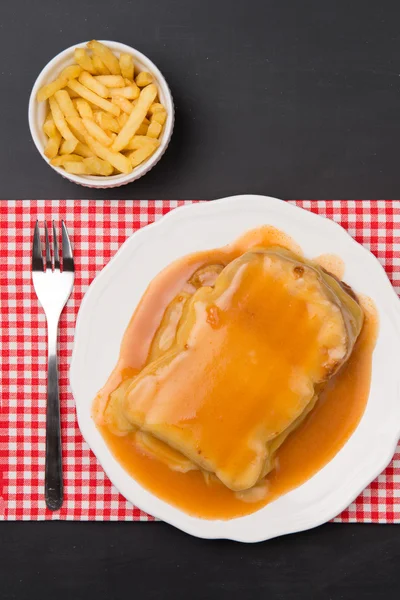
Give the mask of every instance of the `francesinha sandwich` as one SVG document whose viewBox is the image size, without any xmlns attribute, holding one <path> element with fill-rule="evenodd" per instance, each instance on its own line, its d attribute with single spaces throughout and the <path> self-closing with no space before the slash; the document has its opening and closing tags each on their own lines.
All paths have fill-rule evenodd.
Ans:
<svg viewBox="0 0 400 600">
<path fill-rule="evenodd" d="M 171 468 L 199 469 L 216 477 L 231 490 L 238 491 L 252 489 L 274 466 L 274 454 L 290 433 L 294 431 L 312 410 L 323 387 L 349 358 L 363 324 L 363 311 L 351 289 L 318 265 L 280 247 L 247 251 L 226 265 L 205 265 L 193 280 L 197 283 L 179 295 L 166 310 L 155 339 L 164 342 L 151 350 L 146 365 L 137 375 L 124 381 L 112 394 L 104 415 L 107 422 L 122 433 L 135 430 L 148 447 L 171 464 Z"/>
</svg>

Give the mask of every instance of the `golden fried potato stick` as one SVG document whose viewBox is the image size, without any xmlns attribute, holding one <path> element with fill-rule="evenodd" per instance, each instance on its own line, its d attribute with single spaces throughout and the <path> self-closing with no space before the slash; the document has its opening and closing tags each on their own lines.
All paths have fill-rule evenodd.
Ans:
<svg viewBox="0 0 400 600">
<path fill-rule="evenodd" d="M 122 128 L 112 146 L 112 150 L 117 151 L 124 149 L 134 135 L 146 116 L 149 108 L 153 102 L 157 94 L 157 89 L 154 84 L 150 84 L 142 90 L 136 104 L 131 113 L 126 123 Z"/>
<path fill-rule="evenodd" d="M 120 112 L 120 108 L 114 104 L 103 98 L 102 98 L 87 88 L 77 81 L 73 80 L 68 83 L 68 87 L 77 93 L 83 98 L 95 105 L 106 111 L 111 113 L 115 116 L 119 116 Z"/>
<path fill-rule="evenodd" d="M 123 77 L 119 75 L 97 75 L 99 76 L 95 76 L 95 79 L 105 86 L 109 88 L 125 87 L 125 82 Z"/>
<path fill-rule="evenodd" d="M 100 59 L 109 70 L 111 74 L 115 75 L 119 75 L 121 71 L 120 70 L 119 62 L 118 60 L 111 50 L 101 43 L 95 40 L 91 40 L 93 41 L 88 42 L 87 47 L 92 50 L 93 54 L 99 57 Z"/>
<path fill-rule="evenodd" d="M 88 172 L 93 175 L 108 176 L 112 175 L 114 169 L 112 165 L 108 162 L 97 157 L 90 157 L 92 158 L 87 158 L 83 160 L 83 162 Z"/>
<path fill-rule="evenodd" d="M 105 146 L 110 146 L 114 140 L 108 136 L 106 132 L 93 120 L 84 118 L 82 121 L 84 126 L 90 135 Z"/>
<path fill-rule="evenodd" d="M 84 48 L 75 48 L 74 53 L 74 58 L 77 64 L 82 67 L 83 70 L 87 71 L 92 74 L 92 75 L 96 73 L 96 70 L 93 63 L 92 59 Z"/>
<path fill-rule="evenodd" d="M 78 81 L 87 88 L 99 96 L 103 98 L 107 98 L 109 94 L 108 88 L 95 79 L 89 72 L 83 71 L 80 75 Z"/>
<path fill-rule="evenodd" d="M 92 109 L 90 105 L 87 101 L 82 98 L 79 98 L 76 100 L 76 104 L 79 115 L 83 118 L 89 118 L 93 119 L 94 117 Z"/>
<path fill-rule="evenodd" d="M 47 137 L 54 137 L 56 133 L 58 131 L 56 127 L 53 119 L 50 112 L 50 115 L 46 117 L 46 119 L 43 125 L 43 130 Z"/>
<path fill-rule="evenodd" d="M 128 115 L 132 112 L 134 106 L 133 105 L 130 101 L 122 96 L 115 95 L 112 99 L 112 103 L 116 105 L 121 108 L 122 111 Z"/>
<path fill-rule="evenodd" d="M 134 66 L 133 57 L 130 55 L 126 53 L 122 53 L 120 56 L 119 61 L 120 68 L 122 76 L 130 80 L 133 80 L 134 74 Z"/>
<path fill-rule="evenodd" d="M 129 116 L 127 113 L 123 112 L 122 112 L 118 119 L 117 119 L 120 126 L 121 129 L 125 124 L 127 121 Z"/>
<path fill-rule="evenodd" d="M 152 148 L 154 151 L 160 144 L 159 140 L 145 136 L 139 135 L 135 135 L 130 141 L 125 150 L 135 150 L 143 148 Z"/>
<path fill-rule="evenodd" d="M 71 161 L 66 161 L 63 166 L 68 173 L 79 175 L 87 175 L 88 173 L 86 168 L 82 161 L 81 162 Z"/>
<path fill-rule="evenodd" d="M 74 153 L 75 151 L 75 154 L 79 155 L 84 158 L 89 158 L 95 156 L 95 154 L 90 150 L 88 146 L 84 143 L 79 142 L 76 147 Z"/>
<path fill-rule="evenodd" d="M 64 117 L 79 116 L 77 111 L 67 91 L 65 90 L 58 90 L 54 95 L 55 98 L 64 116 Z"/>
<path fill-rule="evenodd" d="M 62 137 L 58 130 L 57 130 L 55 134 L 49 138 L 46 144 L 44 151 L 45 156 L 50 159 L 54 158 L 57 154 L 61 143 Z"/>
<path fill-rule="evenodd" d="M 122 154 L 118 152 L 114 152 L 108 148 L 104 146 L 87 133 L 86 136 L 86 140 L 87 144 L 92 151 L 100 158 L 108 162 L 119 171 L 126 174 L 130 173 L 132 170 L 131 162 L 127 157 Z"/>
<path fill-rule="evenodd" d="M 97 55 L 92 55 L 92 60 L 95 70 L 98 75 L 109 75 L 110 71 Z"/>
<path fill-rule="evenodd" d="M 153 82 L 153 78 L 151 74 L 143 71 L 138 74 L 135 80 L 138 87 L 144 87 L 152 83 Z"/>
<path fill-rule="evenodd" d="M 50 161 L 51 165 L 58 167 L 60 167 L 64 166 L 66 162 L 78 162 L 83 160 L 82 157 L 77 155 L 78 154 L 64 154 L 66 155 L 61 155 L 57 156 Z"/>
<path fill-rule="evenodd" d="M 75 147 L 78 142 L 78 140 L 71 131 L 68 126 L 64 117 L 63 113 L 56 100 L 53 96 L 49 98 L 49 103 L 53 119 L 56 126 L 62 136 L 66 140 L 71 140 L 71 144 L 75 143 Z M 74 148 L 73 149 L 69 152 L 73 152 Z"/>
<path fill-rule="evenodd" d="M 135 150 L 128 155 L 128 158 L 131 162 L 132 168 L 134 168 L 140 164 L 148 158 L 154 153 L 155 147 L 150 146 L 146 146 Z"/>
<path fill-rule="evenodd" d="M 155 121 L 148 126 L 147 135 L 148 137 L 153 138 L 158 138 L 162 130 L 162 125 Z"/>
<path fill-rule="evenodd" d="M 119 133 L 121 127 L 118 122 L 116 118 L 104 112 L 100 111 L 96 111 L 95 116 L 95 120 L 98 125 L 104 130 L 109 130 L 112 132 Z"/>
<path fill-rule="evenodd" d="M 154 102 L 150 107 L 148 113 L 149 114 L 151 115 L 157 112 L 161 112 L 166 110 L 164 106 L 160 103 L 158 102 Z"/>
<path fill-rule="evenodd" d="M 151 117 L 151 123 L 157 122 L 158 123 L 164 126 L 165 120 L 166 122 L 167 114 L 165 110 L 163 111 L 159 111 L 154 113 Z"/>
<path fill-rule="evenodd" d="M 137 130 L 135 136 L 147 136 L 148 129 L 148 125 L 144 122 L 142 122 L 142 123 Z M 126 146 L 129 147 L 129 146 L 130 145 Z"/>
<path fill-rule="evenodd" d="M 112 97 L 117 96 L 121 97 L 121 96 L 131 100 L 138 98 L 140 94 L 140 90 L 138 86 L 133 82 L 131 85 L 123 87 L 109 88 L 109 92 L 108 95 Z"/>
<path fill-rule="evenodd" d="M 59 151 L 60 155 L 68 155 L 75 152 L 77 144 L 75 140 L 71 139 L 67 139 L 62 141 Z"/>
<path fill-rule="evenodd" d="M 64 69 L 60 74 L 58 78 L 49 84 L 45 85 L 41 88 L 39 90 L 37 94 L 37 100 L 40 102 L 44 101 L 52 96 L 59 90 L 67 86 L 70 81 L 77 78 L 80 74 L 82 70 L 79 65 L 73 65 Z"/>
</svg>

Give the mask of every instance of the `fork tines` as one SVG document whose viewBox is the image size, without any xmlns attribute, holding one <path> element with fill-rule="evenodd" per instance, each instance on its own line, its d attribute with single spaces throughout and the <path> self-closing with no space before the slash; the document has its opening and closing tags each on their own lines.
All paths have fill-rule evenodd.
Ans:
<svg viewBox="0 0 400 600">
<path fill-rule="evenodd" d="M 32 254 L 32 271 L 42 271 L 48 269 L 58 271 L 74 271 L 74 265 L 71 245 L 67 229 L 63 220 L 61 222 L 62 244 L 62 269 L 60 269 L 60 258 L 56 227 L 53 219 L 52 226 L 52 252 L 49 237 L 47 222 L 44 222 L 45 238 L 45 263 L 43 259 L 43 253 L 40 232 L 39 221 L 36 221 L 34 232 Z"/>
</svg>

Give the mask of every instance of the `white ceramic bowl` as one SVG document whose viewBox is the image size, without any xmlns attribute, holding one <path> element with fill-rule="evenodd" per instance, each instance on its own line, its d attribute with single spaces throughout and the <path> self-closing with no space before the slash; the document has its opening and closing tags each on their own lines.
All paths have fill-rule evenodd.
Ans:
<svg viewBox="0 0 400 600">
<path fill-rule="evenodd" d="M 80 176 L 68 173 L 63 169 L 51 165 L 49 160 L 44 154 L 46 137 L 42 130 L 42 126 L 45 118 L 46 102 L 38 103 L 36 97 L 38 90 L 44 85 L 55 79 L 64 68 L 74 63 L 74 48 L 79 47 L 85 47 L 87 42 L 78 43 L 61 52 L 48 63 L 41 72 L 35 82 L 30 96 L 28 114 L 30 131 L 35 144 L 43 159 L 59 174 L 73 182 L 90 188 L 112 188 L 127 184 L 138 179 L 148 172 L 160 159 L 168 146 L 173 131 L 174 121 L 174 106 L 171 92 L 167 83 L 161 72 L 150 59 L 130 46 L 112 41 L 100 40 L 118 56 L 122 53 L 127 53 L 133 56 L 136 70 L 149 72 L 153 75 L 158 88 L 160 101 L 166 108 L 168 116 L 160 138 L 160 146 L 151 157 L 128 174 L 113 175 L 109 177 L 89 176 Z"/>
<path fill-rule="evenodd" d="M 314 527 L 336 516 L 383 470 L 392 458 L 400 433 L 400 302 L 378 260 L 366 249 L 357 243 L 337 223 L 273 198 L 245 195 L 209 202 L 189 205 L 176 209 L 155 223 L 140 230 L 130 237 L 92 283 L 81 304 L 76 326 L 74 347 L 70 371 L 70 383 L 76 403 L 78 422 L 83 435 L 115 487 L 130 501 L 143 510 L 193 535 L 206 538 L 227 538 L 239 541 L 254 542 Z M 91 417 L 92 400 L 117 362 L 121 340 L 133 312 L 150 281 L 171 262 L 189 253 L 225 245 L 249 229 L 268 223 L 284 231 L 300 244 L 307 257 L 331 254 L 339 255 L 345 262 L 345 281 L 357 291 L 373 298 L 379 313 L 380 329 L 373 357 L 371 387 L 366 409 L 357 428 L 343 447 L 330 462 L 305 483 L 252 514 L 231 520 L 210 520 L 193 517 L 155 496 L 131 477 L 114 458 Z"/>
</svg>

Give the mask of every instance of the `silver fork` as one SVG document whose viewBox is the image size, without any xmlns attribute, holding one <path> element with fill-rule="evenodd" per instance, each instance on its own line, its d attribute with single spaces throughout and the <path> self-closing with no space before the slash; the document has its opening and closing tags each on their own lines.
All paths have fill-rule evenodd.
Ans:
<svg viewBox="0 0 400 600">
<path fill-rule="evenodd" d="M 61 313 L 72 291 L 74 279 L 74 264 L 71 245 L 67 230 L 63 220 L 61 224 L 62 234 L 62 270 L 60 266 L 60 259 L 57 240 L 57 233 L 53 220 L 53 253 L 51 254 L 47 224 L 45 221 L 45 264 L 43 260 L 42 245 L 40 235 L 39 223 L 37 220 L 34 231 L 32 254 L 32 280 L 39 301 L 46 315 L 48 334 L 48 370 L 47 393 L 46 430 L 45 481 L 45 498 L 47 507 L 51 510 L 56 510 L 61 507 L 63 500 L 63 484 L 62 461 L 60 426 L 60 409 L 57 360 L 57 338 L 58 324 Z"/>
</svg>

